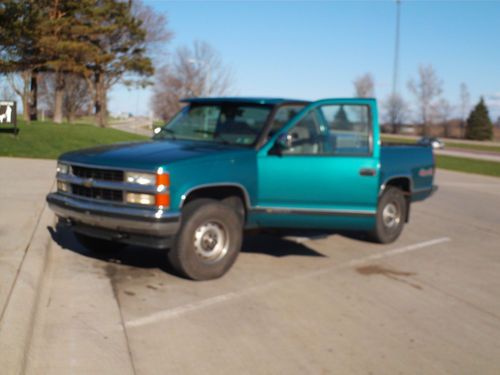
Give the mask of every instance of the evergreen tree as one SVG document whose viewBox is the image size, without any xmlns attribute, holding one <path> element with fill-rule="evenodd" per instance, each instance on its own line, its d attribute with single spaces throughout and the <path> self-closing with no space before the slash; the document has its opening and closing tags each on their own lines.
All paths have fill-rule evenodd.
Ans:
<svg viewBox="0 0 500 375">
<path fill-rule="evenodd" d="M 137 83 L 143 85 L 148 84 L 147 78 L 154 73 L 153 64 L 146 50 L 147 38 L 146 25 L 132 13 L 131 3 L 118 0 L 1 0 L 0 5 L 0 73 L 31 71 L 32 92 L 31 109 L 32 119 L 36 119 L 37 77 L 38 72 L 48 72 L 55 73 L 56 81 L 54 116 L 57 122 L 62 121 L 62 108 L 66 75 L 77 75 L 86 79 L 94 94 L 96 117 L 98 124 L 103 127 L 106 123 L 107 107 L 107 92 L 111 86 L 120 81 L 126 84 Z"/>
<path fill-rule="evenodd" d="M 473 140 L 488 140 L 492 139 L 493 133 L 493 126 L 491 121 L 489 117 L 488 110 L 482 97 L 479 102 L 469 115 L 466 126 L 466 138 Z"/>
<path fill-rule="evenodd" d="M 54 72 L 55 81 L 54 104 L 53 110 L 55 123 L 61 123 L 63 119 L 63 101 L 66 83 L 66 77 L 73 75 L 88 76 L 92 73 L 88 66 L 88 60 L 99 53 L 99 49 L 88 40 L 87 35 L 91 32 L 90 27 L 82 16 L 88 8 L 94 5 L 92 0 L 67 0 L 63 1 L 53 0 L 46 0 L 37 2 L 45 16 L 38 26 L 41 35 L 37 43 L 44 60 L 44 71 Z"/>
<path fill-rule="evenodd" d="M 96 122 L 102 127 L 106 125 L 107 107 L 107 92 L 112 86 L 120 81 L 128 85 L 135 83 L 144 86 L 148 84 L 147 78 L 155 73 L 152 61 L 146 51 L 146 29 L 141 20 L 133 15 L 130 2 L 126 3 L 118 0 L 94 0 L 95 6 L 87 9 L 86 19 L 94 32 L 88 34 L 89 40 L 100 50 L 89 62 L 89 67 L 93 72 L 93 79 L 88 82 L 92 85 L 94 95 Z"/>
<path fill-rule="evenodd" d="M 38 26 L 43 19 L 43 12 L 41 12 L 37 2 L 26 0 L 3 0 L 0 4 L 0 74 L 22 73 L 28 76 L 31 83 L 31 93 L 29 103 L 29 115 L 27 119 L 36 120 L 37 116 L 37 73 L 44 63 L 43 57 L 38 47 L 37 41 L 40 37 L 40 30 Z"/>
</svg>

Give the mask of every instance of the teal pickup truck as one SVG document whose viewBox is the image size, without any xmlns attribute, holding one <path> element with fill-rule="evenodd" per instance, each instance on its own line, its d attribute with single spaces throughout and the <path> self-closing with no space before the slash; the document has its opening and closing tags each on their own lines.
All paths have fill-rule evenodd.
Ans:
<svg viewBox="0 0 500 375">
<path fill-rule="evenodd" d="M 435 165 L 432 148 L 419 146 L 381 146 L 376 100 L 372 99 L 327 99 L 314 102 L 295 100 L 259 98 L 196 98 L 184 100 L 185 106 L 168 124 L 157 129 L 151 141 L 118 144 L 66 153 L 59 158 L 57 169 L 57 192 L 47 195 L 47 201 L 62 223 L 71 226 L 81 244 L 95 250 L 116 248 L 130 244 L 168 250 L 168 261 L 181 274 L 197 281 L 220 277 L 233 265 L 240 251 L 244 228 L 304 228 L 367 231 L 375 242 L 389 243 L 397 239 L 409 217 L 411 203 L 430 197 L 435 188 L 433 184 Z"/>
</svg>

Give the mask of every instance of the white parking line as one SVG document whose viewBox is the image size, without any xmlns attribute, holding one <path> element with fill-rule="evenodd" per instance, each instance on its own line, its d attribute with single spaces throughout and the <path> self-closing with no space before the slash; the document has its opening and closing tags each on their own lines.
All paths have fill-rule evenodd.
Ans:
<svg viewBox="0 0 500 375">
<path fill-rule="evenodd" d="M 138 327 L 164 320 L 177 317 L 189 312 L 200 310 L 204 308 L 238 298 L 282 284 L 290 281 L 310 278 L 336 270 L 353 267 L 370 261 L 382 259 L 410 252 L 451 241 L 450 237 L 442 237 L 431 240 L 422 242 L 415 244 L 360 258 L 351 260 L 347 262 L 324 268 L 288 278 L 278 280 L 236 292 L 231 292 L 180 306 L 156 312 L 148 316 L 131 320 L 125 323 L 127 328 Z"/>
<path fill-rule="evenodd" d="M 500 181 L 496 183 L 495 182 L 489 183 L 468 182 L 442 182 L 438 184 L 438 186 L 442 186 L 461 187 L 497 187 L 500 185 Z"/>
</svg>

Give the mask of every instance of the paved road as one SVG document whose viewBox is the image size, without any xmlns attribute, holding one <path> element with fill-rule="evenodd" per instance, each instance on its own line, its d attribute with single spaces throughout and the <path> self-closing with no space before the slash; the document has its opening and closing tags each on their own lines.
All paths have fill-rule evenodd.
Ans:
<svg viewBox="0 0 500 375">
<path fill-rule="evenodd" d="M 462 139 L 438 137 L 439 139 L 443 140 L 446 144 L 450 144 L 457 143 L 474 145 L 493 146 L 500 146 L 500 140 L 488 141 L 482 141 Z M 423 137 L 421 136 L 410 135 L 400 134 L 394 135 L 389 133 L 382 134 L 388 137 L 404 138 L 417 140 Z"/>
<path fill-rule="evenodd" d="M 120 130 L 132 133 L 146 136 L 151 137 L 153 133 L 151 126 L 151 119 L 144 117 L 133 117 L 128 119 L 121 122 L 111 124 L 111 127 Z"/>
<path fill-rule="evenodd" d="M 500 250 L 500 179 L 438 171 L 440 190 L 432 199 L 414 206 L 411 221 L 398 241 L 390 245 L 375 245 L 340 233 L 313 237 L 297 233 L 284 238 L 273 235 L 255 235 L 246 237 L 243 252 L 232 271 L 224 278 L 209 282 L 191 282 L 172 275 L 161 252 L 131 247 L 117 253 L 91 252 L 78 245 L 71 234 L 63 230 L 55 230 L 49 271 L 41 298 L 27 369 L 29 374 L 278 374 L 500 374 Z"/>
<path fill-rule="evenodd" d="M 482 146 L 499 146 L 500 142 L 496 141 L 480 141 L 462 140 L 443 138 L 439 138 L 445 142 L 445 149 L 441 150 L 434 150 L 435 153 L 439 155 L 444 155 L 451 156 L 468 158 L 480 160 L 487 160 L 491 161 L 500 162 L 500 152 L 488 151 L 461 149 L 453 148 L 454 143 L 475 145 Z M 420 136 L 398 135 L 397 134 L 396 138 L 405 138 L 415 140 L 422 138 Z M 385 134 L 390 139 L 393 135 Z"/>
<path fill-rule="evenodd" d="M 488 152 L 477 151 L 469 150 L 459 150 L 445 149 L 443 150 L 433 150 L 438 155 L 444 155 L 451 156 L 468 158 L 480 160 L 486 160 L 491 161 L 500 162 L 500 153 Z"/>
</svg>

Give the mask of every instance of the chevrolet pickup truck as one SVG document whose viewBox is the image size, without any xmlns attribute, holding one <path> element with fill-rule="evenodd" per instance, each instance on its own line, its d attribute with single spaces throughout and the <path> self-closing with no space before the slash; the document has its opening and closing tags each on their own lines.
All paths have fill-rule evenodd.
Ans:
<svg viewBox="0 0 500 375">
<path fill-rule="evenodd" d="M 259 98 L 195 98 L 184 100 L 185 107 L 148 141 L 118 144 L 65 153 L 59 158 L 57 169 L 57 191 L 47 195 L 47 202 L 62 224 L 69 225 L 82 245 L 96 251 L 113 249 L 130 244 L 167 250 L 168 261 L 182 276 L 197 280 L 213 279 L 224 275 L 235 262 L 241 247 L 244 230 L 250 228 L 305 228 L 366 231 L 374 241 L 387 244 L 397 239 L 409 217 L 411 204 L 429 197 L 435 188 L 433 184 L 435 165 L 432 148 L 419 146 L 381 146 L 376 100 L 372 99 L 328 99 L 312 102 L 296 100 Z"/>
</svg>

